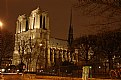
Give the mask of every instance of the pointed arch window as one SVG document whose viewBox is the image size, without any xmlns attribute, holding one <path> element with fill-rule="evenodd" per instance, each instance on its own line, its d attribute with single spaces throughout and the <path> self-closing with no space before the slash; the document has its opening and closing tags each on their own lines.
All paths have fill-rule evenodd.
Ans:
<svg viewBox="0 0 121 80">
<path fill-rule="evenodd" d="M 43 19 L 43 29 L 47 29 L 45 27 L 45 16 Z"/>
<path fill-rule="evenodd" d="M 20 26 L 20 34 L 21 32 L 21 22 L 19 22 Z"/>
<path fill-rule="evenodd" d="M 26 31 L 28 31 L 29 30 L 28 21 L 27 19 L 26 21 Z"/>
<path fill-rule="evenodd" d="M 55 48 L 54 50 L 54 59 L 55 65 L 57 62 L 57 52 Z"/>
<path fill-rule="evenodd" d="M 50 61 L 52 61 L 53 53 L 52 54 L 52 49 L 50 47 Z"/>
<path fill-rule="evenodd" d="M 42 14 L 40 17 L 40 28 L 42 28 Z"/>
</svg>

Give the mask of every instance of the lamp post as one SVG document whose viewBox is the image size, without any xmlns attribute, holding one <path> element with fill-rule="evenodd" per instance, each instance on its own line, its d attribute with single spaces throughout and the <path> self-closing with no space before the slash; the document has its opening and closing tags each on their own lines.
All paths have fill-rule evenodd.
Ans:
<svg viewBox="0 0 121 80">
<path fill-rule="evenodd" d="M 41 51 L 43 44 L 41 42 L 39 45 L 39 53 L 37 54 L 36 67 L 36 71 L 37 73 L 39 68 L 40 69 L 41 68 L 39 64 L 38 66 L 40 55 L 41 57 Z"/>
<path fill-rule="evenodd" d="M 2 56 L 2 33 L 1 29 L 2 29 L 3 24 L 0 20 L 0 56 Z M 0 57 L 0 66 L 1 68 L 2 57 Z"/>
<path fill-rule="evenodd" d="M 3 24 L 0 20 L 0 38 L 1 38 L 2 32 L 1 31 Z M 0 40 L 1 40 L 2 39 L 0 39 Z M 1 42 L 0 41 L 0 43 L 1 43 Z"/>
<path fill-rule="evenodd" d="M 2 30 L 1 32 L 3 24 L 0 20 L 0 55 L 2 52 Z"/>
<path fill-rule="evenodd" d="M 43 51 L 42 47 L 43 45 L 41 42 L 39 45 L 40 50 L 39 55 L 39 57 L 43 55 L 42 52 L 43 54 L 42 50 Z M 41 65 L 39 65 L 41 69 L 43 65 L 42 63 Z M 43 63 L 43 60 L 39 60 L 42 61 Z M 39 59 L 39 58 L 38 57 L 38 59 Z"/>
</svg>

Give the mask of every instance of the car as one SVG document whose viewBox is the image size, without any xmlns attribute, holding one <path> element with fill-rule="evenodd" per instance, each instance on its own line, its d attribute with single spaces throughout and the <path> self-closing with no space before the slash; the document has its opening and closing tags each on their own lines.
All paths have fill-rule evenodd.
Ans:
<svg viewBox="0 0 121 80">
<path fill-rule="evenodd" d="M 121 68 L 117 68 L 110 70 L 109 74 L 112 79 L 121 78 Z"/>
</svg>

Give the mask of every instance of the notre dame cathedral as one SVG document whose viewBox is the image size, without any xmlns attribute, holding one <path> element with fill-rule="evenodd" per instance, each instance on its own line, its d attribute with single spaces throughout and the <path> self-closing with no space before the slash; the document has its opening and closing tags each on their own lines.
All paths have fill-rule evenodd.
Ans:
<svg viewBox="0 0 121 80">
<path fill-rule="evenodd" d="M 71 61 L 71 60 L 75 63 L 79 62 L 78 61 L 78 55 L 75 50 L 71 56 L 70 53 L 68 46 L 68 40 L 58 39 L 59 38 L 50 37 L 51 31 L 50 32 L 49 19 L 48 12 L 40 10 L 39 7 L 31 12 L 30 16 L 23 15 L 19 15 L 18 19 L 17 17 L 16 25 L 15 42 L 14 52 L 13 55 L 13 59 L 12 63 L 13 65 L 17 65 L 21 63 L 24 63 L 26 66 L 25 70 L 31 71 L 36 71 L 36 69 L 39 69 L 53 66 L 55 64 L 59 63 L 60 61 L 62 62 L 67 61 Z M 72 35 L 71 33 L 70 35 Z"/>
</svg>

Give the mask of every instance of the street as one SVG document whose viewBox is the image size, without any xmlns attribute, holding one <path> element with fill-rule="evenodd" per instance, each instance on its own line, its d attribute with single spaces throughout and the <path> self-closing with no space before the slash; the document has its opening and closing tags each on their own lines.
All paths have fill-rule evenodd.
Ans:
<svg viewBox="0 0 121 80">
<path fill-rule="evenodd" d="M 77 78 L 69 77 L 65 77 L 51 76 L 42 76 L 40 75 L 36 76 L 38 75 L 26 74 L 22 75 L 24 74 L 3 74 L 1 75 L 0 76 L 0 80 L 82 80 L 82 78 Z M 111 79 L 107 79 L 93 78 L 89 78 L 89 80 L 113 80 Z M 112 79 L 115 80 L 121 80 L 119 79 Z"/>
</svg>

